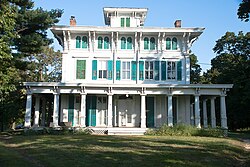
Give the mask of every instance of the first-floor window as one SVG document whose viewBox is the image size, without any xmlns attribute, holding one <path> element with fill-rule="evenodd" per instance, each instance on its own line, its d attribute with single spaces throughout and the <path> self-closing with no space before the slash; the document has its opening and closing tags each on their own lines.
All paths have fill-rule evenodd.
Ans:
<svg viewBox="0 0 250 167">
<path fill-rule="evenodd" d="M 171 80 L 175 80 L 176 78 L 176 62 L 166 62 L 168 63 L 167 68 L 167 79 Z"/>
<path fill-rule="evenodd" d="M 107 79 L 107 61 L 99 61 L 99 67 L 98 74 L 98 78 L 103 79 Z"/>
<path fill-rule="evenodd" d="M 130 62 L 125 61 L 123 62 L 122 63 L 122 79 L 130 79 L 130 68 L 131 70 L 130 66 Z"/>
<path fill-rule="evenodd" d="M 154 68 L 153 70 L 154 65 L 153 61 L 145 61 L 145 79 L 154 79 L 154 74 L 153 76 L 154 72 Z"/>
</svg>

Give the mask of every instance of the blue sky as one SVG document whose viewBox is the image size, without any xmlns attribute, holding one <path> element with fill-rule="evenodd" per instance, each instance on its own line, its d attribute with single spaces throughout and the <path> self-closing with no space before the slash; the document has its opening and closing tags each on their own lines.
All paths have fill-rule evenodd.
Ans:
<svg viewBox="0 0 250 167">
<path fill-rule="evenodd" d="M 47 10 L 59 8 L 64 10 L 64 13 L 58 25 L 69 25 L 69 19 L 71 15 L 75 15 L 78 25 L 95 26 L 104 26 L 103 11 L 103 7 L 141 7 L 149 9 L 147 17 L 145 22 L 145 26 L 153 27 L 173 27 L 174 21 L 178 19 L 182 20 L 182 27 L 202 27 L 206 28 L 204 32 L 194 44 L 193 43 L 192 51 L 198 58 L 199 63 L 202 67 L 203 71 L 210 68 L 211 59 L 216 56 L 212 50 L 215 45 L 217 40 L 223 36 L 228 31 L 237 33 L 242 30 L 245 33 L 250 31 L 250 22 L 243 22 L 238 19 L 237 12 L 238 6 L 241 1 L 239 0 L 35 0 L 35 7 L 41 7 Z M 61 49 L 54 39 L 55 43 L 54 45 L 55 49 Z M 51 33 L 49 33 L 49 37 L 53 37 Z"/>
</svg>

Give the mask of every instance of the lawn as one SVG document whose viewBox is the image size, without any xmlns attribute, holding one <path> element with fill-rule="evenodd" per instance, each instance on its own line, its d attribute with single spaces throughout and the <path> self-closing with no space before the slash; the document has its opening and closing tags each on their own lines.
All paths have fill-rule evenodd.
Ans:
<svg viewBox="0 0 250 167">
<path fill-rule="evenodd" d="M 36 166 L 40 167 L 44 166 L 48 167 L 57 166 L 92 166 L 90 167 L 99 166 L 107 167 L 120 166 L 148 166 L 152 167 L 165 166 L 198 166 L 217 166 L 221 167 L 226 166 L 247 166 L 250 162 L 250 152 L 245 150 L 243 146 L 244 143 L 234 138 L 220 138 L 198 137 L 147 136 L 105 136 L 83 135 L 38 135 L 22 136 L 24 135 L 5 136 L 1 135 L 0 142 L 0 167 L 11 166 Z"/>
</svg>

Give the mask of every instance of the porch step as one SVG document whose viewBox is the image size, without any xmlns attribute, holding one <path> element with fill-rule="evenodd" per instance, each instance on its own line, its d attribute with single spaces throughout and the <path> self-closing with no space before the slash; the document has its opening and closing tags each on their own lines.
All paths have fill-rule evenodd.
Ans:
<svg viewBox="0 0 250 167">
<path fill-rule="evenodd" d="M 146 131 L 146 128 L 108 128 L 108 135 L 144 135 Z"/>
</svg>

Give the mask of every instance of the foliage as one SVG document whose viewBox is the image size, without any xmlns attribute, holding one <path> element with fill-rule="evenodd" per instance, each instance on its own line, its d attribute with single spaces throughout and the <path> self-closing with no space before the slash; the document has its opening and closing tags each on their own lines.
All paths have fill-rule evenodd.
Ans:
<svg viewBox="0 0 250 167">
<path fill-rule="evenodd" d="M 215 137 L 219 137 L 223 136 L 223 131 L 219 129 L 214 129 L 210 128 L 206 129 L 199 129 L 193 126 L 189 125 L 180 124 L 172 127 L 168 126 L 169 125 L 164 125 L 159 128 L 160 129 L 151 130 L 147 131 L 146 135 L 151 135 L 168 136 L 198 136 Z"/>
<path fill-rule="evenodd" d="M 1 130 L 3 130 L 3 125 L 6 124 L 5 127 L 19 118 L 17 116 L 22 114 L 22 110 L 18 110 L 23 107 L 22 101 L 23 97 L 23 93 L 20 89 L 20 83 L 24 81 L 34 81 L 34 78 L 39 78 L 33 75 L 32 71 L 36 68 L 37 63 L 33 63 L 29 61 L 29 57 L 36 56 L 36 60 L 44 52 L 44 48 L 48 47 L 53 42 L 52 39 L 47 38 L 47 29 L 51 27 L 58 22 L 63 12 L 62 10 L 56 9 L 49 11 L 43 10 L 42 8 L 34 9 L 34 2 L 31 0 L 1 0 L 0 7 L 0 65 L 0 109 Z M 55 76 L 57 81 L 61 74 L 48 74 L 48 78 L 52 81 Z M 17 108 L 17 101 L 21 102 Z M 55 54 L 60 55 L 56 51 Z M 52 65 L 54 70 L 55 65 Z M 56 56 L 59 61 L 58 56 Z"/>
<path fill-rule="evenodd" d="M 239 32 L 237 36 L 232 32 L 228 32 L 217 41 L 213 49 L 217 56 L 211 61 L 212 67 L 204 76 L 207 77 L 207 81 L 216 84 L 235 84 L 228 94 L 227 101 L 227 105 L 228 121 L 230 129 L 235 129 L 249 127 L 250 123 L 250 95 L 250 58 L 250 34 L 249 32 L 245 34 L 243 32 Z"/>
<path fill-rule="evenodd" d="M 237 14 L 239 19 L 241 19 L 243 21 L 247 22 L 249 21 L 250 5 L 250 0 L 242 0 L 242 1 L 239 6 Z"/>
<path fill-rule="evenodd" d="M 86 135 L 91 134 L 91 131 L 89 129 L 85 128 L 76 128 L 66 127 L 54 128 L 45 127 L 41 128 L 25 129 L 24 128 L 23 135 L 27 136 L 36 135 Z"/>
<path fill-rule="evenodd" d="M 190 68 L 191 66 L 190 75 L 190 80 L 191 84 L 196 84 L 201 82 L 201 71 L 202 69 L 198 63 L 198 60 L 196 55 L 192 54 L 190 56 Z"/>
</svg>

